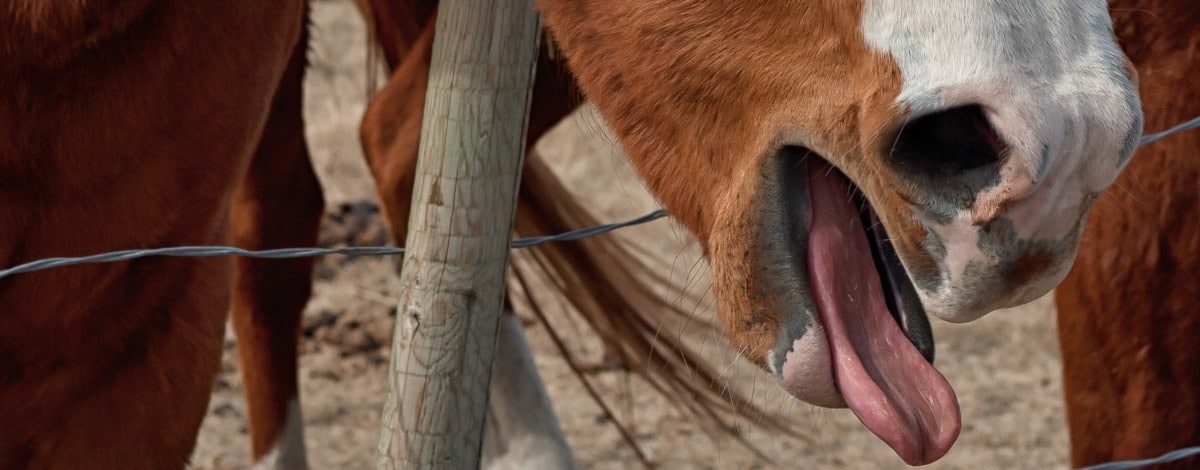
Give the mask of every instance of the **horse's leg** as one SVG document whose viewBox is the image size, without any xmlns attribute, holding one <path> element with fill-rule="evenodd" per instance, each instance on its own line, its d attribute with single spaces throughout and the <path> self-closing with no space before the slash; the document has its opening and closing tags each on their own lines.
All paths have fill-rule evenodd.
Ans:
<svg viewBox="0 0 1200 470">
<path fill-rule="evenodd" d="M 387 83 L 368 104 L 360 129 L 364 155 L 375 179 L 385 216 L 396 242 L 402 245 L 407 231 L 409 204 L 413 185 L 436 16 L 431 14 L 425 21 L 420 33 L 415 35 L 410 32 L 403 34 L 382 25 L 375 27 L 386 56 L 399 62 L 388 64 L 393 70 Z M 579 105 L 581 99 L 563 64 L 550 59 L 544 47 L 537 68 L 527 132 L 527 148 L 532 148 L 538 139 Z M 384 22 L 412 24 L 412 16 L 421 14 L 402 9 L 392 14 L 403 18 L 378 18 Z M 384 2 L 372 2 L 373 15 L 381 15 L 391 11 Z M 568 193 L 536 195 L 572 198 Z M 433 9 L 427 2 L 412 2 L 425 9 Z M 529 198 L 528 192 L 522 192 L 520 198 Z M 402 57 L 396 51 L 405 51 Z M 537 158 L 531 154 L 527 158 Z"/>
<path fill-rule="evenodd" d="M 577 467 L 551 407 L 544 385 L 539 376 L 519 321 L 516 316 L 507 310 L 502 316 L 498 334 L 497 352 L 492 372 L 488 414 L 485 430 L 483 454 L 483 467 L 490 470 L 519 469 L 569 469 Z"/>
<path fill-rule="evenodd" d="M 305 465 L 302 420 L 298 399 L 297 374 L 297 346 L 302 310 L 310 296 L 313 261 L 309 258 L 280 260 L 238 258 L 232 314 L 248 406 L 253 459 L 261 465 L 298 468 Z M 233 196 L 231 218 L 233 243 L 242 248 L 261 249 L 315 246 L 323 205 L 321 190 L 310 163 L 303 135 L 302 106 L 302 78 L 305 65 L 306 35 L 293 52 L 286 72 L 276 93 L 264 133 L 245 178 Z"/>
<path fill-rule="evenodd" d="M 409 204 L 413 188 L 422 117 L 433 37 L 433 18 L 429 18 L 426 26 L 412 45 L 410 51 L 394 69 L 387 83 L 368 103 L 360 128 L 362 147 L 369 167 L 374 178 L 385 218 L 398 245 L 403 245 L 407 231 Z M 381 41 L 389 41 L 381 37 Z"/>
</svg>

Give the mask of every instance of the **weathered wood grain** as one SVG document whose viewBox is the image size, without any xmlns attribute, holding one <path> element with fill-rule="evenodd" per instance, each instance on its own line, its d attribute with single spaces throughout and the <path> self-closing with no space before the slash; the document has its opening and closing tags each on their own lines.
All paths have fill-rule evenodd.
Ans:
<svg viewBox="0 0 1200 470">
<path fill-rule="evenodd" d="M 378 468 L 477 468 L 504 285 L 516 191 L 525 143 L 525 131 L 540 24 L 533 0 L 462 0 L 440 3 L 413 200 L 401 278 L 403 286 L 398 306 L 390 372 L 391 392 L 385 403 Z"/>
</svg>

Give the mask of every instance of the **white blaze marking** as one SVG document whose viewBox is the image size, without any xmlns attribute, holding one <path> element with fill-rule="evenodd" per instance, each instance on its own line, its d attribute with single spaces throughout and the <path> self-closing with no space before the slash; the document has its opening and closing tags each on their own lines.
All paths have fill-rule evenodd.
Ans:
<svg viewBox="0 0 1200 470">
<path fill-rule="evenodd" d="M 962 311 L 952 307 L 955 293 L 962 293 L 972 282 L 963 270 L 973 260 L 990 267 L 1006 260 L 990 260 L 972 243 L 980 238 L 972 215 L 1009 218 L 1019 239 L 1061 241 L 1073 235 L 1085 199 L 1111 185 L 1131 149 L 1128 139 L 1141 133 L 1139 96 L 1124 72 L 1123 56 L 1115 44 L 1105 1 L 1095 0 L 866 0 L 861 29 L 868 46 L 893 58 L 902 72 L 903 84 L 896 103 L 913 117 L 962 105 L 980 104 L 996 132 L 1010 146 L 1010 157 L 1003 163 L 999 183 L 976 194 L 974 207 L 962 207 L 949 225 L 929 227 L 942 239 L 947 253 L 948 281 L 938 293 L 918 290 L 930 311 L 946 319 L 971 320 L 987 311 Z M 1012 290 L 1006 303 L 1020 302 L 1014 297 L 1039 296 L 1045 281 L 1034 279 L 1038 287 L 992 285 L 988 288 Z"/>
</svg>

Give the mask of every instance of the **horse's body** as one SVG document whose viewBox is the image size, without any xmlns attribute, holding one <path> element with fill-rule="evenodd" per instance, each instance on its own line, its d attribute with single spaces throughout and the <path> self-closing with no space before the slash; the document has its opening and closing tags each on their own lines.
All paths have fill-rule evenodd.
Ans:
<svg viewBox="0 0 1200 470">
<path fill-rule="evenodd" d="M 923 308 L 950 320 L 967 321 L 995 308 L 1027 301 L 1048 290 L 1069 266 L 1084 214 L 1125 163 L 1141 125 L 1136 95 L 1100 2 L 997 2 L 963 2 L 949 13 L 933 10 L 943 2 L 914 2 L 903 9 L 883 0 L 790 2 L 542 0 L 548 26 L 580 85 L 615 129 L 650 188 L 698 238 L 712 264 L 721 317 L 732 342 L 800 399 L 824 406 L 848 406 L 910 464 L 935 460 L 958 435 L 957 402 L 945 381 L 928 363 L 933 353 Z M 322 199 L 302 142 L 299 83 L 303 72 L 302 5 L 200 7 L 146 1 L 141 4 L 51 8 L 25 1 L 0 12 L 0 84 L 15 92 L 0 110 L 0 262 L 9 265 L 41 257 L 85 254 L 121 248 L 232 242 L 249 249 L 313 245 Z M 230 301 L 248 397 L 254 456 L 286 463 L 302 458 L 295 376 L 298 315 L 309 293 L 311 261 L 152 259 L 23 275 L 0 283 L 0 403 L 0 422 L 20 424 L 0 430 L 0 466 L 179 466 L 187 459 L 216 368 L 225 310 Z M 639 267 L 627 254 L 600 241 L 575 247 L 547 247 L 538 260 L 627 364 L 642 360 L 670 390 L 700 389 L 708 407 L 724 405 L 711 371 L 689 383 L 669 373 L 678 366 L 702 364 L 679 343 L 662 339 L 638 310 L 663 304 L 632 275 Z M 395 71 L 364 122 L 364 144 L 396 239 L 403 240 L 435 1 L 370 2 L 386 58 Z M 587 221 L 544 168 L 531 158 L 516 230 L 545 233 Z M 560 64 L 542 57 L 530 126 L 530 143 L 574 106 L 577 97 Z M 861 214 L 846 194 L 875 209 Z"/>
<path fill-rule="evenodd" d="M 302 54 L 292 54 L 302 34 L 304 4 L 300 1 L 262 2 L 56 2 L 16 1 L 0 7 L 0 189 L 0 264 L 9 265 L 46 257 L 79 255 L 126 248 L 224 243 L 229 232 L 225 213 L 253 155 L 266 159 L 292 141 L 259 141 L 278 87 L 276 109 L 288 107 L 291 89 L 278 88 L 290 60 L 294 74 L 301 72 Z M 180 468 L 190 455 L 218 367 L 229 299 L 232 265 L 228 259 L 149 258 L 135 261 L 79 267 L 14 277 L 0 283 L 0 460 L 2 468 Z M 296 137 L 302 130 L 274 128 L 267 132 Z M 298 210 L 321 210 L 320 200 L 313 204 Z M 255 198 L 242 189 L 240 198 Z"/>
<path fill-rule="evenodd" d="M 1088 465 L 1121 459 L 1147 458 L 1179 448 L 1200 445 L 1200 347 L 1196 339 L 1200 331 L 1200 197 L 1200 133 L 1189 132 L 1143 147 L 1113 189 L 1100 198 L 1084 237 L 1077 265 L 1056 291 L 1065 387 L 1074 465 Z M 1200 90 L 1196 78 L 1200 73 L 1200 10 L 1191 2 L 1158 0 L 1112 1 L 1115 29 L 1126 51 L 1138 69 L 1148 131 L 1161 131 L 1200 113 Z M 1197 459 L 1176 463 L 1174 468 L 1195 468 Z"/>
</svg>

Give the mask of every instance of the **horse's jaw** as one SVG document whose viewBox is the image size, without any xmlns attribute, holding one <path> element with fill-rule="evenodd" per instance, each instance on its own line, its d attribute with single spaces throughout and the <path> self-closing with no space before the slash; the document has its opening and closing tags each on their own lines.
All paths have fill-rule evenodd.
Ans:
<svg viewBox="0 0 1200 470">
<path fill-rule="evenodd" d="M 772 304 L 792 303 L 782 310 L 776 345 L 768 355 L 767 364 L 790 393 L 806 402 L 825 407 L 849 407 L 863 423 L 910 464 L 930 463 L 944 455 L 956 439 L 961 425 L 957 401 L 947 381 L 932 367 L 933 341 L 929 323 L 911 285 L 867 203 L 842 174 L 814 154 L 786 149 L 775 156 L 777 168 L 763 202 L 776 206 L 763 221 L 763 256 L 773 259 L 760 262 L 777 281 L 769 289 L 788 292 Z"/>
</svg>

